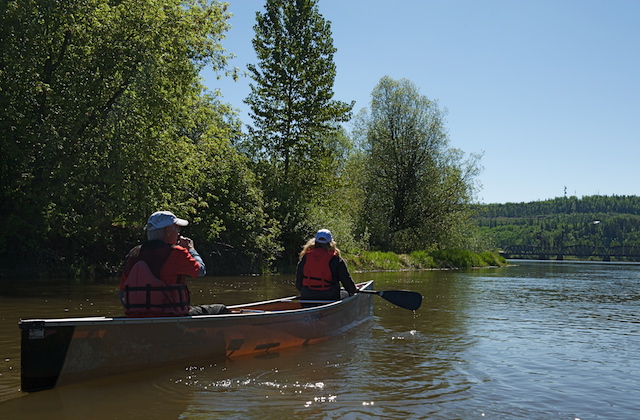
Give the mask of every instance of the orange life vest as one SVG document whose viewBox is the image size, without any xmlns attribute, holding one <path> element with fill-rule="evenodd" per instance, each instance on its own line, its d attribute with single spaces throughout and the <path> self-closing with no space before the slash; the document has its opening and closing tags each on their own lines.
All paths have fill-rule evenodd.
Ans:
<svg viewBox="0 0 640 420">
<path fill-rule="evenodd" d="M 306 260 L 303 269 L 303 276 L 302 285 L 310 289 L 320 291 L 329 290 L 333 282 L 332 279 L 332 274 L 329 265 L 330 260 L 336 255 L 334 251 L 329 251 L 323 248 L 314 248 L 307 250 L 305 256 Z"/>
<path fill-rule="evenodd" d="M 159 273 L 162 266 L 166 261 L 169 255 L 173 250 L 173 246 L 169 245 L 149 250 L 141 249 L 139 255 L 134 257 L 133 266 L 126 272 L 126 278 L 122 292 L 123 302 L 125 309 L 125 314 L 130 317 L 179 316 L 187 315 L 190 307 L 189 291 L 184 281 L 179 281 L 174 285 L 167 285 L 159 279 Z M 156 268 L 154 273 L 150 267 Z"/>
</svg>

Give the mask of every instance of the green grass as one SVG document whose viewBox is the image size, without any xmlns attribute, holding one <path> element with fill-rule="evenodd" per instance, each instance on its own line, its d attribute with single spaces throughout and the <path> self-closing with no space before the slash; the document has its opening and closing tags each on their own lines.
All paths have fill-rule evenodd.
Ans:
<svg viewBox="0 0 640 420">
<path fill-rule="evenodd" d="M 390 252 L 364 251 L 357 255 L 344 255 L 351 269 L 361 271 L 367 271 L 386 270 L 390 271 L 451 268 L 466 268 L 479 267 L 502 266 L 508 263 L 497 252 L 485 252 L 480 254 L 460 249 L 446 249 L 448 250 L 415 251 L 410 254 L 397 254 Z"/>
</svg>

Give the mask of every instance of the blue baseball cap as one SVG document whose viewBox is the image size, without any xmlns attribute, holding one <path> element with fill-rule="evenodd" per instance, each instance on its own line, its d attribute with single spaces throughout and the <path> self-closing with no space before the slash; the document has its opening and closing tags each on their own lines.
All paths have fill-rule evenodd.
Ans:
<svg viewBox="0 0 640 420">
<path fill-rule="evenodd" d="M 329 243 L 333 240 L 331 232 L 327 229 L 321 229 L 316 233 L 315 240 L 316 243 Z"/>
</svg>

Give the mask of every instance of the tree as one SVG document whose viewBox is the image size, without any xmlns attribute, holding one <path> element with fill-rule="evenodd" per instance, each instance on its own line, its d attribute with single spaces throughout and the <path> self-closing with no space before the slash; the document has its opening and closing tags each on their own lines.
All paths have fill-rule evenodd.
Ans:
<svg viewBox="0 0 640 420">
<path fill-rule="evenodd" d="M 432 245 L 459 245 L 468 217 L 467 206 L 472 199 L 474 188 L 474 178 L 478 173 L 478 155 L 465 160 L 463 152 L 448 146 L 449 141 L 444 124 L 444 112 L 439 108 L 437 103 L 420 94 L 416 86 L 406 79 L 396 81 L 385 75 L 372 92 L 371 112 L 360 115 L 366 157 L 365 198 L 363 218 L 365 224 L 370 230 L 372 245 L 377 248 L 402 252 L 425 248 Z"/>
<path fill-rule="evenodd" d="M 0 259 L 6 268 L 12 264 L 16 252 L 28 253 L 34 263 L 75 267 L 100 264 L 108 271 L 141 235 L 144 222 L 153 210 L 170 209 L 203 225 L 208 237 L 217 238 L 237 215 L 218 210 L 202 211 L 222 202 L 228 208 L 243 207 L 242 192 L 227 198 L 228 185 L 203 178 L 214 161 L 220 173 L 234 174 L 243 182 L 252 183 L 252 176 L 246 173 L 246 162 L 235 158 L 229 140 L 239 129 L 229 108 L 204 95 L 198 72 L 207 65 L 224 72 L 228 56 L 220 42 L 228 28 L 226 6 L 216 1 L 184 0 L 67 0 L 0 1 L 0 181 L 0 214 L 6 226 L 0 232 Z M 261 206 L 261 195 L 248 186 L 244 191 L 252 205 Z M 265 221 L 260 214 L 253 220 Z"/>
<path fill-rule="evenodd" d="M 256 14 L 255 36 L 252 42 L 258 58 L 258 64 L 248 66 L 253 81 L 250 94 L 245 101 L 250 107 L 253 126 L 249 128 L 249 148 L 256 164 L 256 170 L 263 181 L 263 188 L 272 205 L 272 211 L 283 225 L 285 246 L 292 242 L 299 242 L 300 236 L 296 228 L 304 218 L 304 208 L 314 197 L 331 173 L 331 162 L 334 151 L 331 147 L 331 139 L 338 135 L 339 123 L 349 120 L 352 105 L 333 100 L 333 87 L 336 71 L 333 56 L 336 50 L 333 46 L 330 23 L 325 21 L 319 13 L 316 0 L 267 0 L 264 12 Z"/>
</svg>

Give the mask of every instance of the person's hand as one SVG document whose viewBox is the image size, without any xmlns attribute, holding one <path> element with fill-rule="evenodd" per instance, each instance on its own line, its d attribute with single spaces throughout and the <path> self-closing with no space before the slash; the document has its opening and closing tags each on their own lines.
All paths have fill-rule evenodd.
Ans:
<svg viewBox="0 0 640 420">
<path fill-rule="evenodd" d="M 194 249 L 194 244 L 193 240 L 187 237 L 181 236 L 180 236 L 178 240 L 177 245 L 181 246 L 187 249 Z"/>
</svg>

